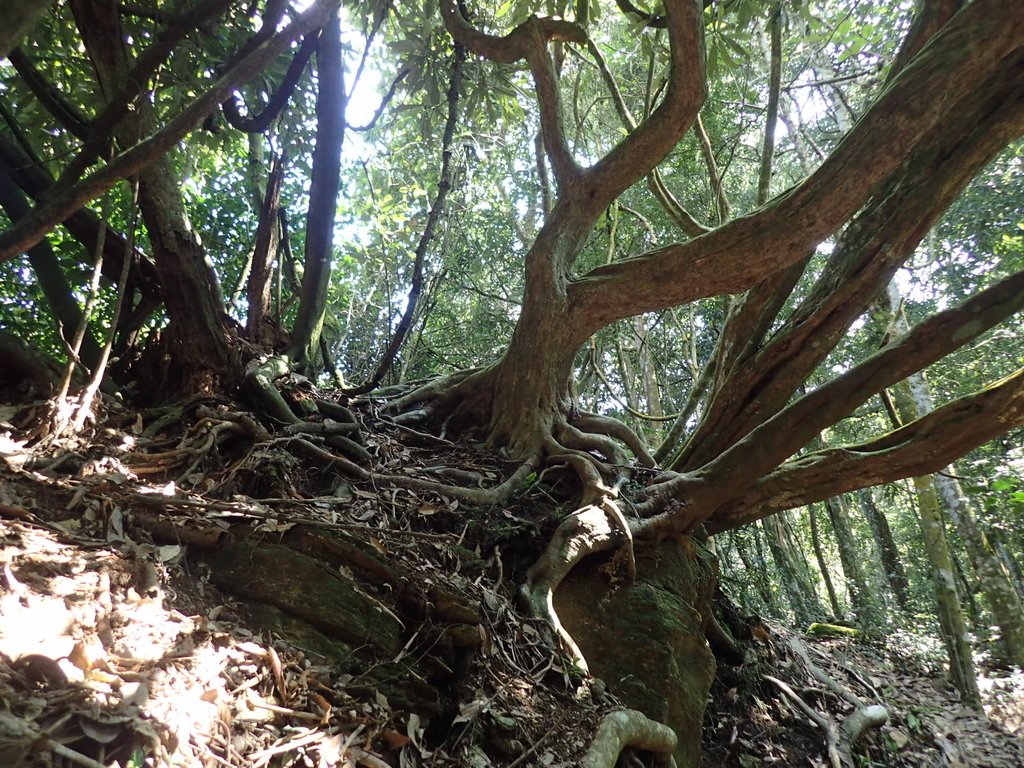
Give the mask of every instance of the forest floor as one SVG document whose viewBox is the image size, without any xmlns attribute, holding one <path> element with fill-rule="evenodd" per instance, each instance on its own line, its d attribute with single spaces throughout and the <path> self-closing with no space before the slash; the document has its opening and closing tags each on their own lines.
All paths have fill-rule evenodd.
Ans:
<svg viewBox="0 0 1024 768">
<path fill-rule="evenodd" d="M 543 628 L 517 611 L 510 566 L 523 529 L 535 533 L 556 510 L 551 487 L 536 486 L 496 516 L 508 533 L 475 544 L 465 508 L 439 497 L 351 483 L 278 456 L 280 446 L 219 443 L 197 464 L 183 446 L 211 445 L 189 420 L 168 425 L 163 435 L 143 438 L 150 416 L 109 403 L 86 434 L 32 446 L 47 413 L 46 403 L 0 406 L 0 766 L 285 766 L 508 766 L 576 766 L 602 715 L 618 706 L 613 696 L 596 690 L 564 668 L 543 640 Z M 336 674 L 308 652 L 269 633 L 255 631 L 242 602 L 216 588 L 189 546 L 156 537 L 145 495 L 193 499 L 174 511 L 181 526 L 226 532 L 243 523 L 274 536 L 300 523 L 358 534 L 380 553 L 479 607 L 487 628 L 486 643 L 460 674 L 456 707 L 441 730 L 393 706 L 384 694 L 367 695 L 352 674 Z M 840 723 L 850 705 L 811 677 L 794 649 L 804 647 L 815 665 L 842 687 L 887 706 L 890 721 L 859 744 L 860 765 L 1024 767 L 1024 676 L 1019 669 L 983 672 L 984 714 L 963 706 L 932 665 L 903 644 L 811 639 L 777 625 L 754 620 L 745 665 L 720 668 L 705 721 L 705 766 L 827 766 L 821 723 Z M 507 463 L 480 448 L 438 444 L 411 448 L 397 430 L 380 429 L 367 442 L 376 460 L 395 471 L 472 473 L 487 482 L 500 476 Z M 174 454 L 188 458 L 154 473 L 138 457 Z M 771 678 L 784 682 L 820 720 L 817 725 Z M 301 502 L 274 513 L 273 499 Z"/>
</svg>

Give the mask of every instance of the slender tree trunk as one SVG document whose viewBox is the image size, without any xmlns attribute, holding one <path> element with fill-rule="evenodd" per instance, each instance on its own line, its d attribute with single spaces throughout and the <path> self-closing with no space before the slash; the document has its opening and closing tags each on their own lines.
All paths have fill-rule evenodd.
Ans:
<svg viewBox="0 0 1024 768">
<path fill-rule="evenodd" d="M 812 545 L 817 563 L 824 582 L 834 617 L 840 620 L 844 618 L 844 612 L 836 592 L 831 576 L 829 567 L 824 554 L 817 518 L 818 505 L 809 505 L 808 510 L 812 540 Z"/>
<path fill-rule="evenodd" d="M 1024 608 L 1012 580 L 959 484 L 954 478 L 944 474 L 933 475 L 939 497 L 964 543 L 974 569 L 978 584 L 988 603 L 995 621 L 1001 632 L 1001 640 L 1010 661 L 1019 667 L 1024 667 Z"/>
<path fill-rule="evenodd" d="M 955 582 L 954 564 L 950 553 L 935 487 L 927 477 L 913 479 L 918 505 L 923 540 L 931 567 L 932 579 L 936 592 L 938 612 L 942 638 L 947 650 L 951 681 L 969 703 L 977 706 L 980 700 L 970 643 Z"/>
<path fill-rule="evenodd" d="M 991 538 L 994 546 L 1007 571 L 1011 575 L 1014 584 L 1019 594 L 1024 594 L 1024 574 L 1017 560 L 1006 546 L 1005 539 L 1001 531 L 990 528 Z"/>
<path fill-rule="evenodd" d="M 863 559 L 849 519 L 849 512 L 845 497 L 837 496 L 826 500 L 826 505 L 833 528 L 850 596 L 851 605 L 857 615 L 857 621 L 866 627 L 873 626 L 879 616 L 878 600 L 873 595 L 862 567 Z"/>
<path fill-rule="evenodd" d="M 822 616 L 823 610 L 811 585 L 803 578 L 798 555 L 794 551 L 786 535 L 782 520 L 782 515 L 776 515 L 760 521 L 786 594 L 798 625 L 805 626 Z"/>
<path fill-rule="evenodd" d="M 1017 666 L 1024 666 L 1024 606 L 1008 573 L 967 501 L 957 481 L 947 473 L 939 473 L 920 480 L 931 483 L 938 504 L 949 516 L 960 536 L 971 562 L 981 591 L 985 596 L 996 624 L 1000 627 L 1002 643 L 1009 658 Z M 933 410 L 934 406 L 927 382 L 922 374 L 914 374 L 893 389 L 893 399 L 901 421 L 905 423 L 920 418 Z M 900 300 L 897 286 L 891 283 L 883 304 L 895 331 L 902 332 L 908 325 L 899 308 Z"/>
<path fill-rule="evenodd" d="M 82 309 L 75 298 L 71 287 L 49 242 L 45 239 L 28 249 L 28 259 L 56 323 L 58 336 L 68 341 L 82 322 Z M 24 193 L 4 171 L 0 160 L 0 206 L 13 222 L 28 214 L 30 207 Z M 81 359 L 90 370 L 94 369 L 100 357 L 101 349 L 90 329 L 86 331 L 80 351 Z"/>
<path fill-rule="evenodd" d="M 767 572 L 765 564 L 759 553 L 755 553 L 758 563 L 753 562 L 744 542 L 739 536 L 734 536 L 735 547 L 737 554 L 744 566 L 747 576 L 746 584 L 753 585 L 754 590 L 761 600 L 765 609 L 771 614 L 777 616 L 781 615 L 781 610 L 775 595 L 772 591 L 766 577 Z M 752 525 L 751 529 L 757 536 L 757 528 Z"/>
<path fill-rule="evenodd" d="M 195 230 L 189 221 L 181 194 L 181 184 L 170 156 L 165 154 L 139 172 L 140 206 L 164 293 L 164 301 L 170 323 L 173 358 L 184 378 L 183 385 L 186 389 L 204 390 L 215 387 L 219 378 L 236 376 L 237 368 L 233 353 L 229 349 L 223 323 L 224 305 L 216 275 Z M 104 92 L 108 100 L 123 87 L 131 65 L 116 1 L 112 0 L 72 0 L 71 8 Z M 126 115 L 117 132 L 120 143 L 127 147 L 154 133 L 157 126 L 157 117 L 150 101 L 144 98 L 137 101 L 135 109 Z"/>
<path fill-rule="evenodd" d="M 304 269 L 301 298 L 288 352 L 291 362 L 308 373 L 318 356 L 319 342 L 324 322 L 333 254 L 333 244 L 340 175 L 341 152 L 346 126 L 346 97 L 338 12 L 335 11 L 323 28 L 317 48 L 318 80 L 316 144 L 314 150 L 306 231 Z"/>
<path fill-rule="evenodd" d="M 270 345 L 276 340 L 267 323 L 271 317 L 271 270 L 272 260 L 278 249 L 279 237 L 279 216 L 281 183 L 283 178 L 283 157 L 274 157 L 271 162 L 265 193 L 262 197 L 258 225 L 253 248 L 247 288 L 246 336 L 258 344 Z"/>
<path fill-rule="evenodd" d="M 886 580 L 900 610 L 906 612 L 909 602 L 909 584 L 887 519 L 876 503 L 871 489 L 866 489 L 858 493 L 858 500 L 872 530 L 879 552 Z"/>
</svg>

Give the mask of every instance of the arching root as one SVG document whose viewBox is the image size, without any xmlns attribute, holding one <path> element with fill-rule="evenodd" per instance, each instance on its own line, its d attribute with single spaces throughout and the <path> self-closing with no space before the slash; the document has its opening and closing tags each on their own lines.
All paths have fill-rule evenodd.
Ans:
<svg viewBox="0 0 1024 768">
<path fill-rule="evenodd" d="M 638 710 L 620 710 L 607 714 L 602 721 L 591 745 L 581 762 L 582 768 L 614 768 L 620 755 L 625 748 L 630 747 L 654 753 L 657 757 L 657 765 L 667 768 L 676 764 L 672 755 L 677 746 L 677 737 L 674 731 L 667 726 L 650 719 Z"/>
<path fill-rule="evenodd" d="M 320 437 L 328 445 L 356 462 L 369 463 L 371 457 L 362 445 L 360 427 L 354 415 L 348 408 L 324 399 L 314 399 L 317 409 L 324 418 L 322 422 L 306 422 L 294 413 L 277 388 L 275 381 L 291 373 L 291 367 L 286 357 L 276 356 L 249 367 L 246 373 L 245 382 L 254 401 L 262 413 L 284 426 L 285 431 L 291 435 L 307 435 Z"/>
<path fill-rule="evenodd" d="M 632 530 L 617 501 L 619 487 L 625 478 L 621 471 L 615 472 L 593 455 L 578 448 L 599 446 L 617 459 L 621 451 L 616 444 L 614 450 L 606 445 L 607 438 L 596 439 L 572 427 L 563 427 L 559 432 L 559 441 L 549 440 L 547 461 L 552 464 L 562 463 L 572 468 L 583 484 L 582 506 L 562 521 L 545 550 L 530 569 L 521 593 L 533 614 L 547 621 L 579 669 L 585 673 L 590 669 L 579 647 L 561 623 L 554 606 L 554 594 L 561 582 L 577 563 L 592 554 L 621 546 L 624 558 L 627 580 L 632 581 L 637 575 Z M 601 472 L 602 468 L 616 479 L 608 486 Z M 569 451 L 563 443 L 570 443 L 575 447 Z"/>
<path fill-rule="evenodd" d="M 582 653 L 573 639 L 561 624 L 554 607 L 554 593 L 560 583 L 576 564 L 589 555 L 613 548 L 621 541 L 617 529 L 612 526 L 606 512 L 598 506 L 589 505 L 575 511 L 561 523 L 544 551 L 528 572 L 527 581 L 521 589 L 521 594 L 533 615 L 546 620 L 582 672 L 588 672 L 589 668 Z"/>
</svg>

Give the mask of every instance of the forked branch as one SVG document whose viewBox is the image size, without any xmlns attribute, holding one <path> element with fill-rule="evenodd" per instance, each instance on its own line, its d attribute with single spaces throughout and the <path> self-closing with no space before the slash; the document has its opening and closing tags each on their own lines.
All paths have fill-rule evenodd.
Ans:
<svg viewBox="0 0 1024 768">
<path fill-rule="evenodd" d="M 452 37 L 472 52 L 496 62 L 509 64 L 525 60 L 533 74 L 537 94 L 544 145 L 549 155 L 557 183 L 561 187 L 579 175 L 579 168 L 571 154 L 563 124 L 561 98 L 553 63 L 546 45 L 552 41 L 570 42 L 583 45 L 587 42 L 586 31 L 578 24 L 560 19 L 531 16 L 506 35 L 498 36 L 485 33 L 473 26 L 462 13 L 456 0 L 442 0 L 440 7 L 445 24 Z"/>
<path fill-rule="evenodd" d="M 754 214 L 733 221 L 702 237 L 597 268 L 571 284 L 568 295 L 583 336 L 622 318 L 720 293 L 738 293 L 798 260 L 841 227 L 892 174 L 898 171 L 921 139 L 954 114 L 962 100 L 979 91 L 979 84 L 1006 77 L 1007 59 L 1019 51 L 1024 34 L 1024 4 L 1008 7 L 999 0 L 976 0 L 957 13 L 892 82 L 831 155 L 809 178 Z M 850 168 L 858 169 L 852 182 Z"/>
</svg>

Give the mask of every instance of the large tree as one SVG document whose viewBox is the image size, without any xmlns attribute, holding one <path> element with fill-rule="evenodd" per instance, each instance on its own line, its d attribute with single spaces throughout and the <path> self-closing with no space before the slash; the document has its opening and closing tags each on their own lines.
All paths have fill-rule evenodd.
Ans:
<svg viewBox="0 0 1024 768">
<path fill-rule="evenodd" d="M 534 605 L 542 611 L 565 568 L 588 552 L 625 543 L 630 537 L 657 540 L 703 526 L 713 533 L 843 492 L 931 471 L 1024 420 L 1024 372 L 1019 372 L 871 441 L 790 457 L 878 392 L 960 347 L 1024 307 L 1024 273 L 1015 273 L 959 305 L 938 313 L 840 375 L 795 400 L 794 396 L 974 175 L 1023 130 L 1024 12 L 996 2 L 922 2 L 883 88 L 822 164 L 799 183 L 753 211 L 702 234 L 579 273 L 575 268 L 586 239 L 605 210 L 630 187 L 654 172 L 695 122 L 707 93 L 703 32 L 706 16 L 699 2 L 676 0 L 656 22 L 667 31 L 670 53 L 659 103 L 605 155 L 586 166 L 573 155 L 565 128 L 553 45 L 588 45 L 584 24 L 531 16 L 504 36 L 489 35 L 471 24 L 455 2 L 442 2 L 442 13 L 451 36 L 479 55 L 502 64 L 527 63 L 535 86 L 542 141 L 556 186 L 552 206 L 525 257 L 525 293 L 510 344 L 499 361 L 479 371 L 434 382 L 393 405 L 398 411 L 425 403 L 415 414 L 452 419 L 457 425 L 482 427 L 488 439 L 522 459 L 569 463 L 578 473 L 585 487 L 581 511 L 566 523 L 534 573 Z M 623 453 L 612 438 L 623 441 L 648 465 L 652 459 L 632 433 L 603 417 L 577 411 L 568 384 L 576 352 L 591 335 L 615 321 L 721 294 L 735 294 L 710 364 L 708 395 L 699 420 L 673 455 L 669 471 L 644 490 L 638 521 L 620 519 L 614 500 Z M 814 248 L 832 236 L 836 246 L 811 288 L 788 313 L 778 318 Z"/>
<path fill-rule="evenodd" d="M 1013 271 L 838 369 L 822 367 L 971 180 L 1024 131 L 1024 4 L 990 0 L 920 0 L 910 21 L 878 2 L 902 37 L 856 105 L 839 124 L 844 134 L 814 163 L 781 102 L 785 16 L 805 4 L 770 3 L 767 16 L 767 61 L 753 195 L 745 214 L 732 219 L 723 166 L 707 130 L 727 121 L 722 104 L 705 105 L 721 79 L 709 74 L 705 35 L 723 52 L 721 25 L 732 11 L 759 19 L 757 4 L 668 0 L 654 13 L 620 0 L 598 20 L 596 3 L 558 4 L 562 16 L 540 16 L 529 2 L 506 3 L 493 15 L 456 0 L 441 0 L 439 19 L 397 13 L 399 29 L 416 29 L 393 48 L 419 63 L 395 73 L 385 104 L 411 69 L 405 92 L 440 107 L 439 71 L 450 80 L 435 198 L 415 252 L 414 289 L 376 384 L 409 331 L 423 279 L 423 261 L 452 182 L 453 137 L 469 68 L 479 84 L 525 70 L 531 78 L 530 100 L 519 114 L 538 140 L 509 149 L 508 179 L 532 174 L 520 189 L 503 190 L 508 226 L 522 244 L 523 291 L 508 344 L 496 360 L 434 379 L 389 403 L 396 422 L 443 425 L 448 434 L 473 432 L 522 463 L 523 472 L 549 464 L 570 467 L 582 485 L 582 499 L 530 574 L 532 607 L 558 627 L 551 594 L 574 563 L 597 550 L 650 545 L 700 529 L 711 535 L 849 491 L 939 470 L 973 448 L 1024 423 L 1024 371 L 1018 370 L 881 435 L 823 448 L 818 437 L 880 392 L 968 345 L 1024 307 L 1024 271 Z M 222 111 L 233 125 L 257 134 L 273 126 L 316 50 L 318 99 L 302 305 L 284 353 L 256 370 L 275 375 L 332 351 L 317 343 L 329 295 L 340 147 L 349 123 L 337 0 L 318 0 L 300 13 L 271 0 L 258 24 L 229 0 L 207 0 L 175 16 L 158 9 L 133 21 L 133 45 L 120 25 L 129 10 L 112 2 L 71 2 L 76 32 L 96 67 L 91 118 L 76 114 L 20 53 L 13 56 L 21 81 L 63 125 L 58 139 L 47 138 L 49 158 L 70 153 L 70 163 L 35 161 L 36 182 L 27 183 L 22 162 L 5 158 L 12 180 L 37 202 L 0 235 L 0 262 L 16 258 L 64 222 L 70 232 L 83 207 L 127 177 L 140 177 L 142 211 L 166 310 L 171 359 L 186 370 L 182 386 L 195 390 L 242 377 L 216 274 L 184 208 L 178 166 L 169 154 L 192 130 Z M 584 410 L 571 384 L 581 347 L 620 321 L 702 302 L 724 296 L 718 327 L 703 326 L 714 348 L 691 355 L 690 396 L 662 446 L 652 453 L 635 431 L 613 418 Z M 621 257 L 612 236 L 605 263 L 593 263 L 587 248 L 599 229 L 613 226 L 645 180 L 672 233 L 634 211 L 656 241 Z M 160 81 L 161 68 L 185 37 L 213 46 L 210 26 L 230 17 L 246 21 L 215 56 L 200 65 L 204 80 Z M 234 94 L 290 52 L 292 64 L 267 96 L 267 118 L 241 119 Z M 803 162 L 802 178 L 772 197 L 778 125 L 786 124 Z M 266 267 L 280 188 L 269 183 L 259 217 L 259 312 L 269 308 Z M 707 225 L 680 204 L 699 166 L 713 202 Z M 601 113 L 620 125 L 591 124 L 578 103 L 583 88 L 610 108 Z M 625 38 L 618 24 L 643 41 L 644 62 L 606 54 Z M 269 376 L 259 381 L 262 403 L 278 421 L 295 419 L 270 393 Z M 366 51 L 391 6 L 383 3 L 366 16 Z M 629 453 L 648 471 L 629 492 L 635 515 L 624 515 L 619 498 L 637 473 Z M 656 400 L 657 378 L 645 362 L 647 401 Z M 483 99 L 477 86 L 462 116 L 468 123 Z M 309 136 L 308 119 L 281 134 Z M 59 176 L 48 188 L 37 179 L 45 168 Z M 315 100 L 300 86 L 299 114 Z M 507 481 L 491 498 L 499 501 L 514 486 Z M 489 227 L 500 217 L 488 207 Z"/>
</svg>

